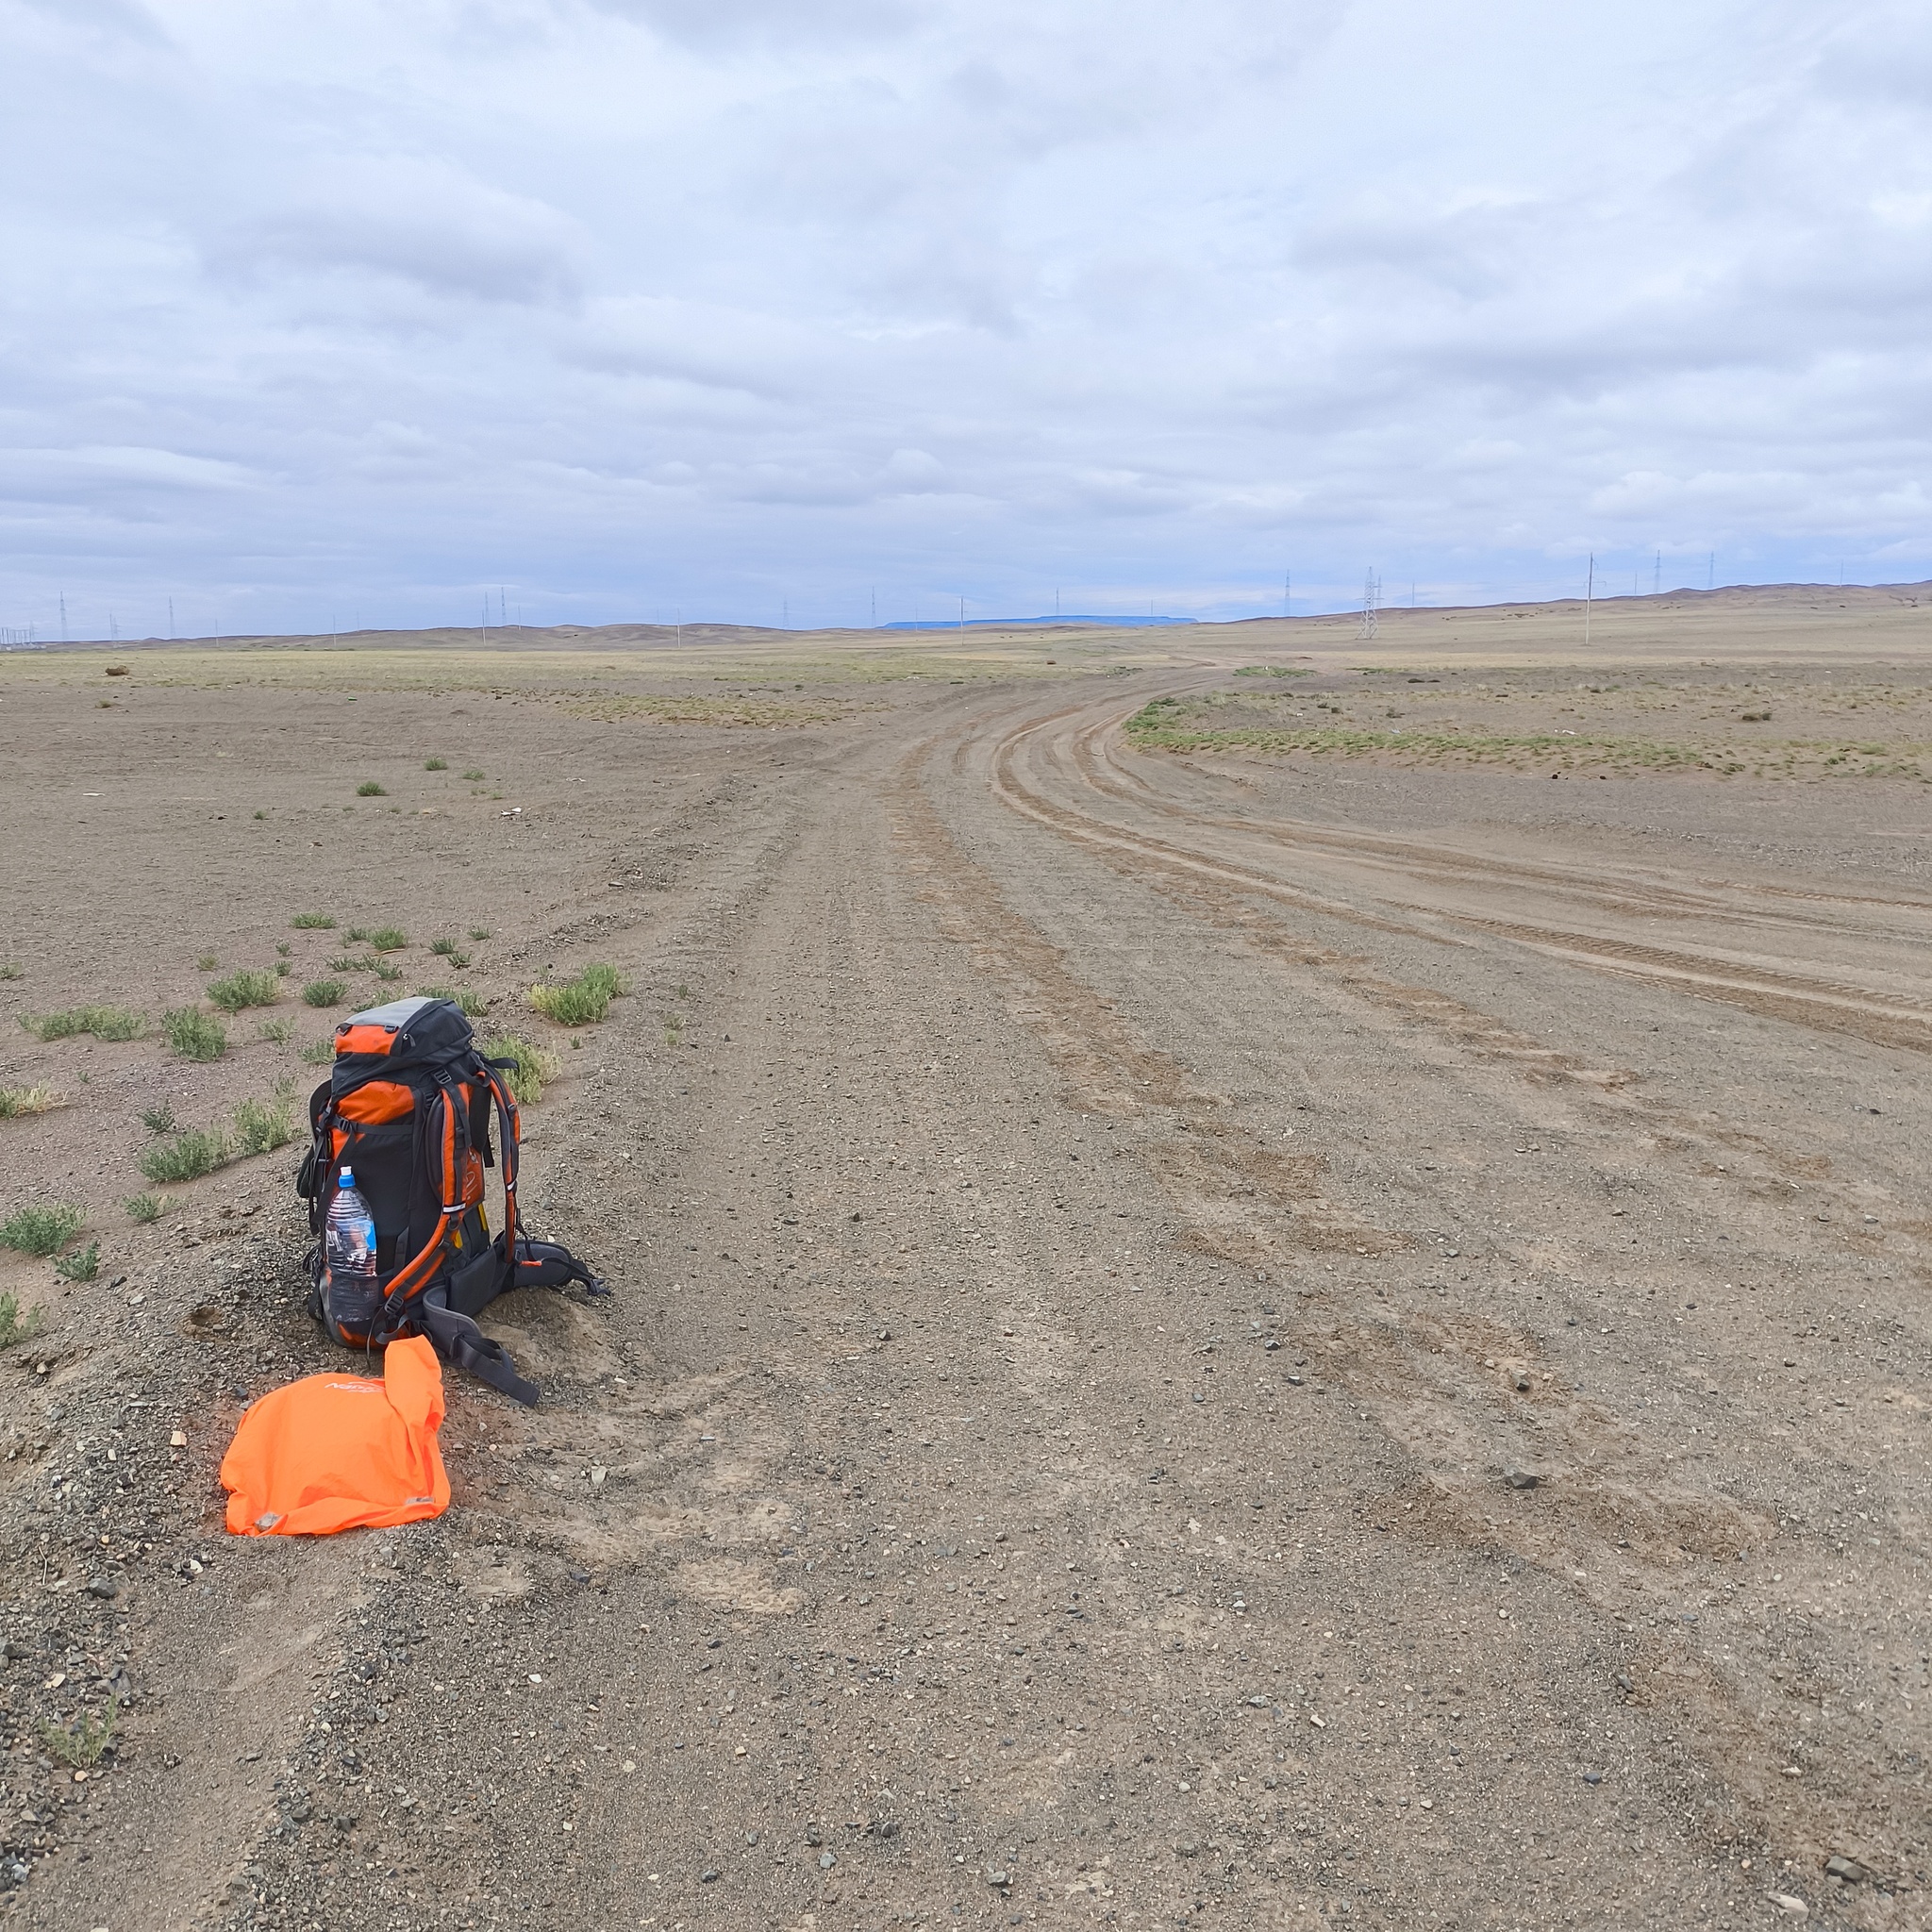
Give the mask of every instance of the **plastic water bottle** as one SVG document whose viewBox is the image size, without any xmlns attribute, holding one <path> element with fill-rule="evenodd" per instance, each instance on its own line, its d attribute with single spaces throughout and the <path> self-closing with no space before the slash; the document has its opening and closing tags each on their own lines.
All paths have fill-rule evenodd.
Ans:
<svg viewBox="0 0 1932 1932">
<path fill-rule="evenodd" d="M 374 1326 L 383 1301 L 377 1272 L 375 1226 L 369 1207 L 356 1186 L 352 1169 L 345 1165 L 340 1169 L 337 1190 L 327 1214 L 325 1237 L 326 1307 L 332 1322 L 348 1330 L 366 1330 Z"/>
</svg>

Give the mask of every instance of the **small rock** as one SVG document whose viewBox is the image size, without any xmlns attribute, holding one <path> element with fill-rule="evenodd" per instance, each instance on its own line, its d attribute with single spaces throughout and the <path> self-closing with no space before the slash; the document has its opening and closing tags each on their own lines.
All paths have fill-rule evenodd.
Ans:
<svg viewBox="0 0 1932 1932">
<path fill-rule="evenodd" d="M 1584 1782 L 1592 1787 L 1600 1785 L 1603 1780 L 1603 1772 L 1594 1770 L 1586 1770 L 1582 1774 Z"/>
<path fill-rule="evenodd" d="M 1512 1388 L 1518 1392 L 1528 1392 L 1532 1388 L 1532 1380 L 1527 1371 L 1520 1368 L 1512 1371 L 1510 1379 Z"/>
<path fill-rule="evenodd" d="M 170 1447 L 180 1448 L 187 1446 L 188 1440 L 185 1432 L 177 1429 L 171 1434 L 170 1441 Z"/>
<path fill-rule="evenodd" d="M 815 1824 L 808 1824 L 804 1833 L 804 1841 L 810 1846 L 817 1846 L 823 1842 L 821 1831 Z"/>
<path fill-rule="evenodd" d="M 989 1885 L 997 1889 L 1004 1889 L 1011 1884 L 1011 1874 L 1003 1868 L 989 1867 L 986 1872 L 986 1880 Z"/>
<path fill-rule="evenodd" d="M 1244 1700 L 1247 1706 L 1254 1708 L 1264 1709 L 1269 1707 L 1270 1701 L 1266 1696 L 1255 1695 Z"/>
<path fill-rule="evenodd" d="M 590 1480 L 593 1488 L 602 1488 L 608 1476 L 608 1468 L 601 1466 L 593 1466 L 590 1471 Z"/>
<path fill-rule="evenodd" d="M 1299 1374 L 1289 1374 L 1285 1378 L 1288 1385 L 1298 1388 L 1304 1386 L 1304 1379 Z"/>
<path fill-rule="evenodd" d="M 1808 1917 L 1808 1907 L 1803 1900 L 1789 1894 L 1774 1893 L 1769 1895 L 1772 1903 L 1783 1912 L 1791 1918 L 1802 1921 Z"/>
<path fill-rule="evenodd" d="M 86 1587 L 88 1593 L 103 1601 L 113 1601 L 119 1594 L 119 1585 L 110 1577 L 101 1575 L 90 1579 Z"/>
<path fill-rule="evenodd" d="M 1826 1860 L 1824 1869 L 1827 1875 L 1849 1885 L 1855 1885 L 1864 1881 L 1868 1874 L 1867 1869 L 1859 1861 L 1839 1855 L 1835 1855 Z"/>
<path fill-rule="evenodd" d="M 1534 1474 L 1513 1466 L 1504 1468 L 1504 1480 L 1508 1487 L 1520 1491 L 1532 1491 L 1540 1485 L 1541 1477 Z"/>
<path fill-rule="evenodd" d="M 822 1851 L 819 1860 L 820 1869 L 828 1871 L 834 1868 L 837 1863 L 836 1856 L 829 1850 Z"/>
<path fill-rule="evenodd" d="M 709 1883 L 716 1882 L 721 1876 L 720 1871 L 714 1867 L 708 1867 L 701 1873 L 700 1877 L 702 1883 Z"/>
<path fill-rule="evenodd" d="M 1197 1856 L 1200 1848 L 1197 1840 L 1186 1840 L 1177 1843 L 1175 1848 L 1178 1855 L 1187 1857 Z"/>
</svg>

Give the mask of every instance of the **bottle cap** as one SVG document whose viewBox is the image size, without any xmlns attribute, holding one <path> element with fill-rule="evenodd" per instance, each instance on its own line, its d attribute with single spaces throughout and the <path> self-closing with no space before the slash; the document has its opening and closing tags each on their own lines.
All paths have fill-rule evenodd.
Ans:
<svg viewBox="0 0 1932 1932">
<path fill-rule="evenodd" d="M 352 1188 L 355 1184 L 353 1170 L 346 1164 L 340 1169 L 338 1188 Z"/>
</svg>

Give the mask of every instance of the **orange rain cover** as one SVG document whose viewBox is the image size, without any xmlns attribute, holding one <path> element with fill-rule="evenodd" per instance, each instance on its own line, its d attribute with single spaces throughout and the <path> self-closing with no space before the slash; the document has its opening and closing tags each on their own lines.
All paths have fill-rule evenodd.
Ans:
<svg viewBox="0 0 1932 1932">
<path fill-rule="evenodd" d="M 436 1436 L 445 1413 L 439 1361 L 428 1340 L 416 1337 L 391 1342 L 385 1352 L 382 1381 L 328 1374 L 313 1375 L 270 1392 L 248 1407 L 220 1468 L 221 1481 L 230 1491 L 225 1527 L 239 1535 L 327 1535 L 354 1526 L 389 1526 L 441 1515 L 451 1495 Z"/>
</svg>

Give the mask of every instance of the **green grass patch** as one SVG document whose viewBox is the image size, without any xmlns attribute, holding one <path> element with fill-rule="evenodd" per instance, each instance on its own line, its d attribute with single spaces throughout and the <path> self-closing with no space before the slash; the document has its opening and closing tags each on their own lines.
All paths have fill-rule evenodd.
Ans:
<svg viewBox="0 0 1932 1932">
<path fill-rule="evenodd" d="M 1311 669 L 1273 666 L 1245 666 L 1237 668 L 1233 675 L 1241 677 L 1258 678 L 1262 677 L 1282 678 L 1307 677 L 1314 675 Z"/>
<path fill-rule="evenodd" d="M 108 1042 L 124 1042 L 139 1038 L 145 1030 L 145 1020 L 128 1008 L 107 1005 L 92 1005 L 34 1018 L 23 1017 L 22 1024 L 41 1041 L 47 1041 L 86 1034 Z"/>
<path fill-rule="evenodd" d="M 0 1120 L 13 1119 L 44 1113 L 64 1104 L 63 1097 L 51 1088 L 37 1085 L 26 1087 L 0 1088 Z"/>
<path fill-rule="evenodd" d="M 152 1224 L 159 1218 L 166 1206 L 162 1198 L 151 1192 L 144 1191 L 129 1197 L 125 1201 L 124 1207 L 130 1219 L 139 1224 Z"/>
<path fill-rule="evenodd" d="M 210 972 L 217 970 L 219 963 L 217 956 L 212 953 L 205 953 L 197 957 L 196 971 Z"/>
<path fill-rule="evenodd" d="M 83 1249 L 75 1250 L 57 1257 L 54 1262 L 56 1274 L 62 1278 L 74 1282 L 85 1282 L 94 1280 L 99 1274 L 100 1257 L 100 1243 L 95 1241 Z"/>
<path fill-rule="evenodd" d="M 0 1224 L 0 1245 L 39 1257 L 52 1257 L 65 1247 L 80 1230 L 85 1220 L 79 1208 L 66 1204 L 20 1207 Z"/>
<path fill-rule="evenodd" d="M 284 1018 L 274 1021 L 260 1023 L 258 1027 L 258 1037 L 264 1041 L 275 1044 L 287 1044 L 294 1036 L 297 1024 L 292 1019 Z"/>
<path fill-rule="evenodd" d="M 356 795 L 359 797 L 378 797 L 387 795 L 386 789 L 375 780 L 365 780 L 358 786 Z"/>
<path fill-rule="evenodd" d="M 192 1061 L 210 1062 L 223 1057 L 227 1046 L 225 1028 L 220 1021 L 189 1007 L 162 1013 L 160 1024 L 171 1050 L 179 1057 Z"/>
<path fill-rule="evenodd" d="M 8 1349 L 30 1339 L 39 1332 L 41 1324 L 40 1311 L 35 1308 L 23 1314 L 17 1295 L 10 1293 L 0 1294 L 0 1350 Z"/>
<path fill-rule="evenodd" d="M 340 1005 L 348 991 L 342 981 L 335 978 L 325 978 L 306 983 L 302 994 L 304 1002 L 311 1008 L 328 1008 Z"/>
<path fill-rule="evenodd" d="M 1606 764 L 1654 772 L 1723 770 L 1724 758 L 1679 744 L 1628 739 L 1534 732 L 1509 734 L 1417 729 L 1374 729 L 1340 726 L 1233 726 L 1197 722 L 1176 699 L 1156 699 L 1127 721 L 1126 732 L 1137 749 L 1175 751 L 1243 751 L 1279 755 L 1292 753 L 1344 757 L 1394 755 L 1428 762 L 1485 763 L 1516 766 L 1555 760 L 1566 766 Z"/>
<path fill-rule="evenodd" d="M 485 778 L 485 773 L 479 768 L 467 768 L 460 774 L 465 781 L 474 782 L 480 782 Z"/>
<path fill-rule="evenodd" d="M 432 757 L 425 761 L 425 770 L 434 772 L 448 770 L 447 761 L 441 758 Z"/>
<path fill-rule="evenodd" d="M 277 975 L 274 972 L 239 970 L 208 986 L 207 994 L 212 1005 L 232 1016 L 250 1008 L 273 1005 L 278 999 L 280 991 Z"/>
<path fill-rule="evenodd" d="M 612 966 L 595 964 L 586 967 L 574 980 L 558 986 L 540 985 L 529 990 L 528 1002 L 538 1012 L 558 1024 L 573 1026 L 600 1022 L 607 1016 L 611 1000 L 627 990 L 622 977 Z"/>
<path fill-rule="evenodd" d="M 408 937 L 400 928 L 391 925 L 374 929 L 363 936 L 373 951 L 380 955 L 408 948 L 409 942 Z"/>
<path fill-rule="evenodd" d="M 15 961 L 0 962 L 0 981 L 17 981 L 24 976 L 23 969 Z"/>
<path fill-rule="evenodd" d="M 329 930 L 334 928 L 336 922 L 332 916 L 319 912 L 304 912 L 294 916 L 291 922 L 292 928 L 304 930 Z"/>
<path fill-rule="evenodd" d="M 232 1157 L 225 1132 L 218 1128 L 186 1129 L 150 1146 L 142 1156 L 138 1164 L 144 1178 L 158 1184 L 179 1184 L 197 1179 L 226 1164 Z"/>
<path fill-rule="evenodd" d="M 301 1050 L 300 1058 L 305 1064 L 315 1067 L 330 1064 L 336 1057 L 333 1040 L 325 1039 L 307 1044 Z"/>
<path fill-rule="evenodd" d="M 177 1123 L 171 1105 L 166 1102 L 142 1109 L 140 1117 L 143 1125 L 151 1135 L 158 1137 L 173 1132 Z"/>
<path fill-rule="evenodd" d="M 501 1034 L 485 1042 L 483 1050 L 486 1058 L 508 1062 L 502 1071 L 512 1094 L 520 1106 L 540 1102 L 545 1082 L 555 1077 L 558 1067 L 554 1056 L 535 1043 L 518 1035 Z"/>
<path fill-rule="evenodd" d="M 491 936 L 489 929 L 478 926 L 472 926 L 468 931 L 468 938 L 473 941 L 480 942 L 488 940 Z"/>
</svg>

